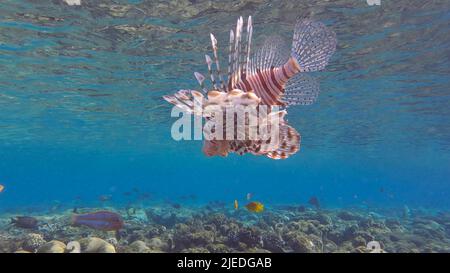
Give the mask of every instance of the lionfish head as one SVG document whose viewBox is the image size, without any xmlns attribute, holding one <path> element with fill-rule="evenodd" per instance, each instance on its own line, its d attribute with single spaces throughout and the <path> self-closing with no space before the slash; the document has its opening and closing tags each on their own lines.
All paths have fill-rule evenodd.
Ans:
<svg viewBox="0 0 450 273">
<path fill-rule="evenodd" d="M 203 151 L 206 156 L 216 156 L 216 155 L 224 157 L 228 155 L 230 147 L 228 141 L 224 140 L 205 140 L 204 143 L 203 147 Z"/>
</svg>

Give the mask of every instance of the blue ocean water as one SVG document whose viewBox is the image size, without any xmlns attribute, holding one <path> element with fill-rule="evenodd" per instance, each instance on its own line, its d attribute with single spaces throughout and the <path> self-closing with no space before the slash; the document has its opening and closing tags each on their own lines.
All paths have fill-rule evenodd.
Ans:
<svg viewBox="0 0 450 273">
<path fill-rule="evenodd" d="M 283 204 L 306 204 L 310 196 L 318 196 L 323 207 L 338 208 L 353 206 L 448 209 L 450 193 L 450 151 L 449 34 L 450 7 L 448 1 L 382 1 L 381 6 L 369 6 L 365 1 L 353 0 L 325 1 L 194 1 L 98 1 L 81 0 L 81 6 L 70 6 L 62 1 L 7 0 L 0 3 L 0 183 L 6 187 L 0 195 L 0 210 L 39 210 L 58 205 L 67 208 L 78 206 L 100 206 L 99 196 L 110 195 L 109 206 L 123 206 L 130 202 L 127 192 L 136 191 L 150 195 L 148 206 L 163 202 L 175 202 L 185 205 L 220 201 L 232 207 L 232 202 L 250 193 L 268 207 Z M 254 17 L 254 36 L 257 42 L 274 33 L 281 35 L 289 43 L 296 18 L 308 16 L 324 23 L 336 32 L 338 40 L 337 49 L 325 71 L 314 73 L 321 86 L 319 98 L 314 105 L 293 107 L 289 111 L 288 120 L 302 135 L 301 151 L 289 159 L 276 161 L 265 157 L 230 155 L 224 158 L 203 156 L 200 141 L 174 141 L 169 132 L 175 119 L 170 117 L 171 106 L 161 98 L 180 89 L 197 88 L 193 71 L 207 72 L 203 56 L 210 51 L 209 32 L 215 33 L 220 44 L 226 45 L 228 32 L 240 15 Z"/>
</svg>

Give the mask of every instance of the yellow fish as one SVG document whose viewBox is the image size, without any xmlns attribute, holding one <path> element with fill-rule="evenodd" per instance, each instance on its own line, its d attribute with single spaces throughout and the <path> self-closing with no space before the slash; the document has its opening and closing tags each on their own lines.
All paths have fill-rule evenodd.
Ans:
<svg viewBox="0 0 450 273">
<path fill-rule="evenodd" d="M 258 202 L 251 202 L 249 203 L 245 206 L 249 211 L 257 213 L 262 212 L 264 209 L 264 205 L 262 203 Z"/>
<path fill-rule="evenodd" d="M 239 207 L 238 201 L 236 200 L 234 200 L 234 208 L 236 211 Z"/>
<path fill-rule="evenodd" d="M 0 193 L 3 192 L 3 191 L 5 187 L 1 184 L 0 185 Z"/>
</svg>

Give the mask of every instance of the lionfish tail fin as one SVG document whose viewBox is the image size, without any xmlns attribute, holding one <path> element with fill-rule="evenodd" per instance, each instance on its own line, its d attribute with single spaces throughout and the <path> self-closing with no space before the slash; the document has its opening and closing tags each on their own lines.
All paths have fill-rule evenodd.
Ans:
<svg viewBox="0 0 450 273">
<path fill-rule="evenodd" d="M 285 159 L 289 157 L 299 151 L 300 147 L 301 137 L 299 133 L 292 127 L 285 123 L 280 125 L 280 136 L 279 145 L 277 149 L 269 152 L 266 154 L 269 158 L 277 160 L 280 159 Z"/>
<path fill-rule="evenodd" d="M 305 72 L 318 71 L 324 69 L 335 50 L 337 42 L 336 35 L 333 31 L 329 29 L 321 22 L 316 22 L 306 19 L 304 19 L 297 22 L 294 33 L 292 48 L 292 55 L 297 61 L 300 67 L 300 72 Z"/>
<path fill-rule="evenodd" d="M 320 91 L 320 87 L 318 81 L 313 77 L 304 73 L 299 73 L 294 76 L 290 78 L 285 87 L 285 92 L 283 97 L 283 101 L 286 106 L 301 105 L 309 105 L 314 103 L 318 97 Z"/>
</svg>

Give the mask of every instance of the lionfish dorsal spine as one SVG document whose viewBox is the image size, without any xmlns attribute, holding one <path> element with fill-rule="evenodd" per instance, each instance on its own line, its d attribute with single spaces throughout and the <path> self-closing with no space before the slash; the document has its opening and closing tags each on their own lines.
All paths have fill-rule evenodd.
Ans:
<svg viewBox="0 0 450 273">
<path fill-rule="evenodd" d="M 220 89 L 223 91 L 226 91 L 224 82 L 222 74 L 220 67 L 220 63 L 218 53 L 218 45 L 217 40 L 213 34 L 211 32 L 210 36 L 211 38 L 211 42 L 213 50 L 213 54 L 216 66 L 216 70 L 217 76 L 219 80 L 220 85 Z"/>
<path fill-rule="evenodd" d="M 198 82 L 203 92 L 206 94 L 208 91 L 204 84 L 205 78 L 202 74 L 198 72 L 194 72 L 194 75 Z"/>
<path fill-rule="evenodd" d="M 246 54 L 245 71 L 246 75 L 250 74 L 252 72 L 248 71 L 250 70 L 250 61 L 251 45 L 253 30 L 252 22 L 252 18 L 253 17 L 249 16 L 247 24 L 247 45 Z"/>
<path fill-rule="evenodd" d="M 246 64 L 248 45 L 248 35 L 244 36 L 243 33 L 244 31 L 243 20 L 242 18 L 241 37 L 240 46 L 239 67 L 239 76 L 242 77 L 242 76 L 246 71 Z"/>
<path fill-rule="evenodd" d="M 251 65 L 250 59 L 251 59 L 250 53 L 251 51 L 251 43 L 253 31 L 252 21 L 252 17 L 250 15 L 247 22 L 247 26 L 248 27 L 244 28 L 244 22 L 243 17 L 240 17 L 237 22 L 235 31 L 231 30 L 230 34 L 228 66 L 228 91 L 234 88 L 242 79 L 242 75 L 250 73 Z M 244 30 L 246 30 L 246 34 L 244 37 Z"/>
<path fill-rule="evenodd" d="M 214 74 L 212 70 L 212 60 L 210 56 L 209 55 L 205 55 L 205 57 L 208 69 L 208 74 L 209 72 L 210 77 L 214 90 L 218 90 L 217 84 L 215 79 Z"/>
<path fill-rule="evenodd" d="M 242 30 L 242 17 L 240 17 L 237 22 L 235 35 L 235 39 L 234 52 L 233 61 L 232 65 L 233 65 L 232 72 L 232 76 L 231 83 L 232 81 L 232 86 L 233 88 L 238 81 L 239 83 L 239 63 L 240 49 L 240 45 Z"/>
<path fill-rule="evenodd" d="M 234 52 L 234 36 L 235 36 L 233 31 L 231 28 L 230 32 L 229 51 L 228 70 L 228 80 L 227 89 L 230 90 L 232 89 L 231 83 L 232 73 L 232 67 Z"/>
</svg>

